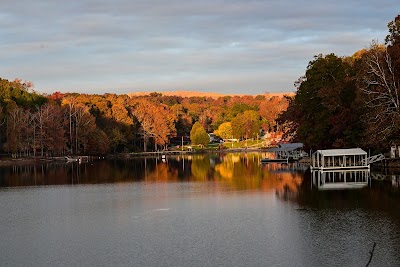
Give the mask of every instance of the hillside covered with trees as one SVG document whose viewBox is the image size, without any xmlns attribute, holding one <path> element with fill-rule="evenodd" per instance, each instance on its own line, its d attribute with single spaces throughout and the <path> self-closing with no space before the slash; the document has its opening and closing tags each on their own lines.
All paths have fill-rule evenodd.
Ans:
<svg viewBox="0 0 400 267">
<path fill-rule="evenodd" d="M 93 155 L 120 152 L 145 151 L 162 149 L 167 145 L 175 141 L 179 142 L 183 138 L 188 141 L 194 124 L 201 127 L 202 133 L 208 133 L 218 129 L 223 124 L 232 123 L 231 137 L 238 138 L 250 138 L 260 136 L 260 129 L 267 131 L 273 130 L 277 128 L 275 120 L 280 112 L 286 109 L 288 101 L 286 97 L 263 95 L 253 96 L 195 97 L 165 96 L 160 93 L 151 93 L 147 95 L 134 96 L 110 94 L 94 95 L 73 93 L 63 94 L 57 92 L 50 95 L 42 95 L 35 93 L 32 89 L 32 84 L 20 80 L 10 81 L 0 78 L 0 150 L 15 157 L 38 156 L 59 156 L 73 154 Z"/>
</svg>

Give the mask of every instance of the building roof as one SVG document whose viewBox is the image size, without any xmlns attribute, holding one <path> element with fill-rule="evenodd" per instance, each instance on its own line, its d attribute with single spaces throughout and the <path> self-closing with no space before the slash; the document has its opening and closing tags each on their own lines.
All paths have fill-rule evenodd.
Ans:
<svg viewBox="0 0 400 267">
<path fill-rule="evenodd" d="M 286 151 L 284 152 L 294 151 L 294 150 L 303 148 L 303 143 L 289 143 L 285 144 L 279 144 L 279 146 L 277 147 L 272 148 L 268 149 L 269 152 L 273 152 Z"/>
<path fill-rule="evenodd" d="M 360 155 L 367 155 L 367 152 L 360 148 L 352 148 L 348 149 L 333 149 L 323 150 L 319 150 L 316 152 L 320 154 L 323 156 L 341 156 Z"/>
<path fill-rule="evenodd" d="M 285 149 L 289 149 L 293 150 L 299 148 L 303 148 L 303 143 L 283 143 L 278 145 L 280 146 L 278 147 Z"/>
</svg>

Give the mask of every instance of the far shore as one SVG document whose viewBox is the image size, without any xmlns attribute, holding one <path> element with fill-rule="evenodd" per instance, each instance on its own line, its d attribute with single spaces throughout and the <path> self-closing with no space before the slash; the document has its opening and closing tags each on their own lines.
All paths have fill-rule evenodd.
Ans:
<svg viewBox="0 0 400 267">
<path fill-rule="evenodd" d="M 68 163 L 72 161 L 82 162 L 86 162 L 90 160 L 109 159 L 130 159 L 144 157 L 154 157 L 162 155 L 179 155 L 179 151 L 174 150 L 170 151 L 165 151 L 135 152 L 111 154 L 103 156 L 84 156 L 80 155 L 68 156 L 68 160 L 63 157 L 51 157 L 43 158 L 37 157 L 15 158 L 6 157 L 4 158 L 0 158 L 0 167 L 15 166 L 25 166 L 39 165 L 47 163 Z M 196 154 L 219 153 L 236 153 L 259 152 L 266 152 L 266 148 L 257 149 L 259 148 L 227 148 L 219 150 L 211 149 L 205 149 L 189 151 L 183 151 L 183 154 Z M 371 168 L 376 169 L 384 169 L 388 170 L 399 171 L 400 167 L 400 158 L 387 158 L 382 162 L 372 163 Z M 306 165 L 311 163 L 309 158 L 302 158 L 299 162 Z"/>
<path fill-rule="evenodd" d="M 47 157 L 43 158 L 39 157 L 30 157 L 12 158 L 6 157 L 8 158 L 0 158 L 0 166 L 9 166 L 30 165 L 34 165 L 52 162 L 69 162 L 63 159 L 66 157 Z M 182 151 L 175 150 L 170 151 L 161 151 L 137 152 L 123 153 L 113 154 L 109 154 L 105 156 L 84 156 L 80 155 L 68 156 L 72 159 L 85 159 L 83 158 L 97 159 L 102 158 L 111 159 L 122 158 L 127 159 L 136 157 L 140 157 L 153 156 L 165 154 L 178 154 Z M 185 151 L 181 154 L 191 154 L 214 153 L 224 153 L 247 152 L 262 152 L 266 149 L 246 148 L 230 148 L 228 149 L 220 149 L 222 150 L 209 149 Z"/>
<path fill-rule="evenodd" d="M 25 165 L 36 164 L 44 161 L 41 161 L 43 160 L 32 158 L 19 158 L 17 159 L 0 159 L 0 166 L 8 166 L 21 165 Z"/>
</svg>

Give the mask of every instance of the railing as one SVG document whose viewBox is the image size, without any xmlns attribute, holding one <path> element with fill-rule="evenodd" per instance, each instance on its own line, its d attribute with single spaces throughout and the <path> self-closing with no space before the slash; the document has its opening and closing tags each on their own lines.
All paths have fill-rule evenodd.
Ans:
<svg viewBox="0 0 400 267">
<path fill-rule="evenodd" d="M 373 156 L 372 156 L 368 158 L 361 160 L 361 163 L 364 164 L 368 165 L 373 163 L 376 162 L 381 161 L 385 159 L 385 156 L 382 154 L 378 154 Z"/>
</svg>

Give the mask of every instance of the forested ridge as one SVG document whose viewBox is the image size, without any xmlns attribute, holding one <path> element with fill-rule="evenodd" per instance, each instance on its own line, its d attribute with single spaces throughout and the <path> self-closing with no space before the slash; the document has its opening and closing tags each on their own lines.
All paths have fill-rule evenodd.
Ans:
<svg viewBox="0 0 400 267">
<path fill-rule="evenodd" d="M 41 95 L 33 91 L 32 83 L 19 80 L 11 81 L 0 79 L 0 141 L 2 153 L 8 153 L 15 157 L 38 156 L 42 157 L 75 154 L 93 155 L 120 152 L 145 151 L 163 149 L 174 140 L 189 139 L 193 126 L 197 123 L 204 132 L 212 132 L 218 129 L 221 124 L 234 122 L 230 134 L 235 138 L 256 138 L 260 133 L 260 129 L 267 131 L 276 130 L 277 126 L 275 120 L 278 114 L 287 107 L 287 97 L 282 97 L 265 95 L 251 96 L 226 96 L 215 99 L 210 97 L 194 97 L 164 96 L 160 93 L 151 93 L 141 96 L 134 96 L 111 94 L 100 95 L 71 93 L 65 94 L 57 92 L 50 95 Z M 255 119 L 249 124 L 250 117 Z"/>
</svg>

